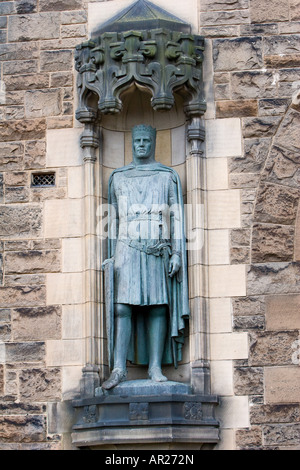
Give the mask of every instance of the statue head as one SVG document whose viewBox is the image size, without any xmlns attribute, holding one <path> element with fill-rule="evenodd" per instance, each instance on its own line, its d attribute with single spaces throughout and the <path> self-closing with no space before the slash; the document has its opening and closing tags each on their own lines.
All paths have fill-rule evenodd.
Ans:
<svg viewBox="0 0 300 470">
<path fill-rule="evenodd" d="M 153 161 L 155 158 L 156 134 L 156 129 L 150 126 L 142 125 L 136 125 L 132 130 L 132 141 L 133 157 L 134 161 L 142 162 L 149 161 Z"/>
</svg>

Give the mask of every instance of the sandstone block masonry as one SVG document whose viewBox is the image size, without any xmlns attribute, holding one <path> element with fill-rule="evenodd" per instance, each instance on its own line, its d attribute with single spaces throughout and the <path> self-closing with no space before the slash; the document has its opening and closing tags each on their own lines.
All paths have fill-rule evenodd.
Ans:
<svg viewBox="0 0 300 470">
<path fill-rule="evenodd" d="M 245 264 L 247 272 L 246 295 L 232 298 L 234 332 L 247 332 L 249 352 L 247 360 L 233 360 L 234 370 L 233 383 L 235 396 L 247 396 L 250 405 L 249 425 L 235 433 L 233 447 L 239 449 L 278 449 L 298 448 L 300 403 L 299 384 L 299 324 L 294 313 L 299 291 L 299 150 L 300 86 L 299 82 L 300 44 L 299 2 L 278 0 L 263 1 L 253 0 L 239 0 L 231 2 L 225 0 L 220 2 L 201 1 L 200 28 L 212 50 L 212 68 L 214 87 L 211 98 L 214 103 L 214 114 L 210 112 L 209 117 L 218 119 L 239 118 L 243 135 L 242 154 L 228 159 L 229 175 L 229 188 L 241 189 L 241 226 L 230 232 L 231 245 L 230 250 L 231 264 Z"/>
</svg>

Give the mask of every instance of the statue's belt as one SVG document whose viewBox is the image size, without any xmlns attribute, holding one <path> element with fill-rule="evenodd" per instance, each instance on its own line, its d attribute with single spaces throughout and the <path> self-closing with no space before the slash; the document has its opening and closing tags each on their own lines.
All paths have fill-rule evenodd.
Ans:
<svg viewBox="0 0 300 470">
<path fill-rule="evenodd" d="M 140 242 L 136 240 L 124 239 L 120 239 L 118 240 L 130 247 L 145 253 L 149 255 L 160 256 L 164 256 L 162 255 L 167 254 L 170 256 L 172 253 L 171 244 L 166 242 L 162 242 L 160 241 L 158 242 L 154 245 L 150 245 L 146 246 L 145 244 Z"/>
</svg>

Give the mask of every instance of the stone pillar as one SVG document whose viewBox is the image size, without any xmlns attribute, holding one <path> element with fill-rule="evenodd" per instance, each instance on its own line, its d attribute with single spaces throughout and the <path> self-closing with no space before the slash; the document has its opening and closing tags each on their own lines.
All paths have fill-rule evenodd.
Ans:
<svg viewBox="0 0 300 470">
<path fill-rule="evenodd" d="M 204 192 L 206 186 L 205 181 L 206 170 L 202 147 L 205 139 L 205 132 L 200 115 L 192 118 L 187 131 L 187 138 L 190 144 L 190 153 L 187 159 L 186 165 L 187 171 L 187 197 L 188 211 L 187 222 L 189 279 L 189 293 L 191 308 L 190 343 L 191 382 L 194 392 L 202 394 L 209 393 L 210 384 L 209 367 L 209 348 L 208 341 L 209 335 L 207 301 L 206 298 L 208 290 L 207 286 L 208 280 L 207 265 L 205 261 L 207 258 L 206 254 L 207 246 L 205 242 L 205 231 L 207 214 L 205 193 Z"/>
<path fill-rule="evenodd" d="M 99 384 L 99 364 L 97 339 L 99 335 L 97 331 L 99 322 L 98 315 L 98 308 L 99 302 L 97 288 L 99 285 L 97 278 L 98 275 L 96 227 L 96 203 L 97 199 L 95 165 L 97 158 L 96 151 L 99 146 L 99 126 L 97 126 L 97 116 L 96 112 L 85 112 L 83 116 L 77 115 L 78 120 L 85 123 L 85 129 L 81 136 L 81 144 L 84 166 L 84 195 L 83 199 L 84 227 L 83 233 L 84 253 L 84 282 L 85 302 L 84 306 L 85 310 L 85 342 L 86 346 L 85 355 L 85 359 L 86 365 L 83 369 L 82 390 L 82 394 L 87 397 L 94 397 L 94 390 Z"/>
</svg>

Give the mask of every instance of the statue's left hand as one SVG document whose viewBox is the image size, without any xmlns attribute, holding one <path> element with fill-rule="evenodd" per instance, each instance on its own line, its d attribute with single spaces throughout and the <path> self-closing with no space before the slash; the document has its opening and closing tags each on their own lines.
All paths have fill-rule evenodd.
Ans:
<svg viewBox="0 0 300 470">
<path fill-rule="evenodd" d="M 172 277 L 178 272 L 181 266 L 181 259 L 179 255 L 177 254 L 173 254 L 171 257 L 169 267 L 169 276 Z"/>
</svg>

